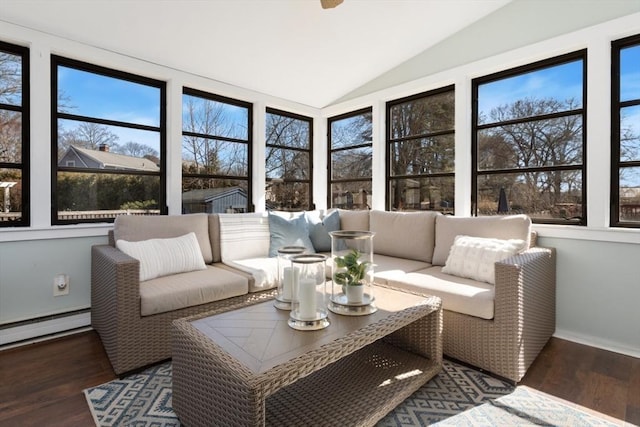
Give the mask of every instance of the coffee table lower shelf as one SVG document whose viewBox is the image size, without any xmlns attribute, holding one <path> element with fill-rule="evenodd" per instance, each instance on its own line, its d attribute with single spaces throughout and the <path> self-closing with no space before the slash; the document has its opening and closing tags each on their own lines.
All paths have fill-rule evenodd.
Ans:
<svg viewBox="0 0 640 427">
<path fill-rule="evenodd" d="M 266 426 L 368 426 L 373 425 L 438 373 L 441 369 L 441 363 L 403 350 L 380 340 L 332 364 L 279 390 L 266 399 Z"/>
</svg>

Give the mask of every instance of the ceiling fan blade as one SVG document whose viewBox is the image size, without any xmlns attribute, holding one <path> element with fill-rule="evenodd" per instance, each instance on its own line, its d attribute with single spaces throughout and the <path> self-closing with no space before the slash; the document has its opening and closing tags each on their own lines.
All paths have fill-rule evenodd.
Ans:
<svg viewBox="0 0 640 427">
<path fill-rule="evenodd" d="M 321 5 L 323 9 L 333 8 L 337 6 L 343 2 L 343 0 L 319 0 L 321 1 Z"/>
</svg>

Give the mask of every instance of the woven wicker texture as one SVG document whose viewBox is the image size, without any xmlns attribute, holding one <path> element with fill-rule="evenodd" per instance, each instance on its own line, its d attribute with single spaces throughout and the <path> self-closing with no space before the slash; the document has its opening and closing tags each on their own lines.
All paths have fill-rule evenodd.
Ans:
<svg viewBox="0 0 640 427">
<path fill-rule="evenodd" d="M 229 426 L 280 425 L 372 425 L 411 393 L 416 390 L 441 369 L 442 361 L 441 333 L 442 327 L 441 301 L 435 297 L 421 298 L 421 303 L 406 306 L 404 310 L 387 313 L 339 337 L 300 354 L 293 352 L 291 359 L 265 370 L 247 367 L 221 348 L 192 324 L 203 316 L 173 321 L 173 407 L 183 423 L 190 426 L 221 425 Z M 342 316 L 333 314 L 331 327 L 337 328 Z M 291 336 L 309 333 L 290 329 Z M 361 411 L 354 410 L 354 406 L 365 406 Z M 316 403 L 318 392 L 322 395 Z"/>
<path fill-rule="evenodd" d="M 92 326 L 100 336 L 115 373 L 119 375 L 171 357 L 170 329 L 172 320 L 220 308 L 229 310 L 257 303 L 274 297 L 276 290 L 253 293 L 178 310 L 144 317 L 140 316 L 139 262 L 113 247 L 108 245 L 97 245 L 92 247 L 91 258 L 91 282 Z"/>
<path fill-rule="evenodd" d="M 555 330 L 555 280 L 556 254 L 554 249 L 535 247 L 496 264 L 495 305 L 495 315 L 493 320 L 486 320 L 446 310 L 444 312 L 443 350 L 446 355 L 494 373 L 518 383 L 524 375 L 526 371 Z"/>
</svg>

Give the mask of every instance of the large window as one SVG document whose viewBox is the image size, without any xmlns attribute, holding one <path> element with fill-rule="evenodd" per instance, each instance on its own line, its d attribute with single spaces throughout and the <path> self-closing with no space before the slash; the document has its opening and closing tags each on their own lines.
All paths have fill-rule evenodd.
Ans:
<svg viewBox="0 0 640 427">
<path fill-rule="evenodd" d="M 165 124 L 165 83 L 159 81 L 56 56 L 52 56 L 52 224 L 111 221 L 119 214 L 155 214 L 166 213 L 164 159 L 166 133 Z"/>
<path fill-rule="evenodd" d="M 611 226 L 640 227 L 640 35 L 612 42 L 612 155 Z"/>
<path fill-rule="evenodd" d="M 252 104 L 187 88 L 183 88 L 182 175 L 182 213 L 238 213 L 253 211 L 251 190 Z"/>
<path fill-rule="evenodd" d="M 586 225 L 585 152 L 586 51 L 581 51 L 473 80 L 473 87 L 472 194 L 473 215 L 488 215 L 512 213 L 527 213 L 535 223 L 545 223 Z"/>
<path fill-rule="evenodd" d="M 29 226 L 29 49 L 0 42 L 0 226 Z"/>
<path fill-rule="evenodd" d="M 309 210 L 313 209 L 312 192 L 312 128 L 313 120 L 310 118 L 268 108 L 266 114 L 266 204 L 268 209 L 273 209 L 290 211 Z"/>
<path fill-rule="evenodd" d="M 388 184 L 387 200 L 386 205 L 388 210 L 436 210 L 445 213 L 453 213 L 454 203 L 454 162 L 455 158 L 454 121 L 455 116 L 454 105 L 454 87 L 450 86 L 445 88 L 392 101 L 387 103 L 386 119 L 387 165 L 386 176 Z"/>
<path fill-rule="evenodd" d="M 328 119 L 329 135 L 329 165 L 328 206 L 333 208 L 354 209 L 370 209 L 372 193 L 372 109 L 369 108 L 334 117 Z"/>
</svg>

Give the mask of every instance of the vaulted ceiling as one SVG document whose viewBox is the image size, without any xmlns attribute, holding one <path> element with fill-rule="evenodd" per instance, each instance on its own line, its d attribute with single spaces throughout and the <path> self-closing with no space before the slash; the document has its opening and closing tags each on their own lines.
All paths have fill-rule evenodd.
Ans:
<svg viewBox="0 0 640 427">
<path fill-rule="evenodd" d="M 0 16 L 1 20 L 147 61 L 200 75 L 208 78 L 319 108 L 326 106 L 505 5 L 512 0 L 346 0 L 334 9 L 323 9 L 319 0 L 0 0 Z"/>
</svg>

